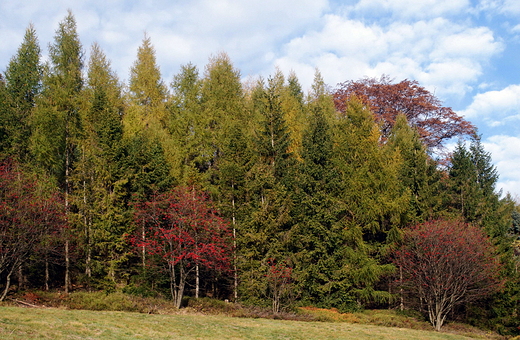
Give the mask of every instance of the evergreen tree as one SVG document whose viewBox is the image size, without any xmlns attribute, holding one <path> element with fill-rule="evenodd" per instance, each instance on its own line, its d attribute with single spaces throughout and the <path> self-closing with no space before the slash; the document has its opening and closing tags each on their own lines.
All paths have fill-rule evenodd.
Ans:
<svg viewBox="0 0 520 340">
<path fill-rule="evenodd" d="M 324 114 L 319 107 L 315 105 L 308 129 L 303 134 L 302 160 L 298 175 L 298 185 L 293 212 L 295 223 L 291 231 L 291 245 L 295 260 L 295 275 L 302 298 L 310 303 L 325 306 L 345 307 L 345 300 L 348 294 L 344 289 L 344 278 L 340 274 L 343 264 L 343 258 L 345 242 L 343 227 L 337 219 L 339 200 L 338 202 L 340 184 L 338 180 L 339 173 L 333 161 L 333 147 L 332 130 Z"/>
<path fill-rule="evenodd" d="M 401 218 L 408 204 L 409 197 L 399 184 L 398 175 L 402 160 L 399 153 L 385 145 L 380 144 L 380 133 L 371 113 L 359 101 L 351 100 L 344 115 L 339 116 L 335 129 L 335 161 L 340 173 L 341 190 L 338 218 L 343 227 L 345 244 L 343 249 L 341 275 L 342 288 L 345 292 L 344 297 L 352 309 L 354 300 L 357 304 L 375 301 L 377 302 L 388 301 L 389 293 L 376 289 L 376 284 L 383 275 L 391 273 L 394 267 L 383 262 L 389 245 L 398 238 Z"/>
<path fill-rule="evenodd" d="M 0 72 L 0 158 L 4 158 L 5 154 L 9 152 L 10 147 L 9 138 L 9 120 L 10 110 L 8 109 L 7 94 L 5 86 L 5 81 L 2 74 Z"/>
<path fill-rule="evenodd" d="M 78 206 L 78 221 L 84 232 L 85 272 L 88 283 L 93 284 L 94 280 L 114 285 L 116 280 L 117 263 L 124 260 L 125 242 L 123 234 L 129 232 L 130 215 L 126 206 L 129 194 L 121 185 L 127 181 L 121 169 L 123 164 L 123 133 L 121 117 L 122 109 L 121 87 L 117 78 L 110 68 L 110 63 L 98 45 L 93 44 L 88 67 L 88 82 L 84 93 L 86 102 L 83 119 L 84 133 L 80 145 L 80 153 L 75 170 L 76 205 Z M 98 272 L 93 274 L 93 268 L 98 268 Z"/>
<path fill-rule="evenodd" d="M 268 283 L 266 277 L 271 259 L 284 262 L 290 254 L 288 248 L 291 223 L 292 196 L 289 187 L 294 179 L 293 172 L 294 159 L 289 151 L 290 141 L 290 135 L 284 121 L 280 95 L 283 88 L 283 78 L 279 74 L 269 79 L 267 89 L 260 82 L 254 91 L 252 107 L 259 112 L 252 114 L 261 117 L 260 126 L 254 139 L 252 163 L 249 171 L 246 176 L 246 185 L 247 208 L 250 213 L 243 225 L 243 230 L 239 239 L 239 249 L 243 250 L 241 254 L 241 269 L 244 295 L 251 299 L 260 299 L 267 296 Z"/>
<path fill-rule="evenodd" d="M 288 77 L 287 81 L 287 85 L 284 86 L 281 92 L 282 110 L 291 138 L 291 143 L 288 148 L 289 152 L 293 154 L 296 159 L 301 159 L 300 155 L 302 147 L 302 136 L 307 122 L 303 94 L 301 87 L 295 73 L 291 72 Z"/>
<path fill-rule="evenodd" d="M 440 173 L 436 168 L 436 163 L 428 156 L 426 148 L 420 139 L 420 137 L 416 130 L 409 125 L 404 115 L 398 115 L 389 137 L 388 143 L 391 149 L 398 150 L 403 160 L 399 172 L 399 182 L 409 191 L 410 197 L 409 208 L 406 212 L 403 222 L 406 224 L 414 224 L 427 221 L 433 217 L 437 213 L 440 208 L 441 201 L 440 190 Z"/>
</svg>

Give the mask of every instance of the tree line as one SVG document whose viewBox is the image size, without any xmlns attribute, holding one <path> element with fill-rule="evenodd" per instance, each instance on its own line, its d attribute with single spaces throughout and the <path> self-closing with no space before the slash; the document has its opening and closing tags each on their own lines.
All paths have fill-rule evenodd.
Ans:
<svg viewBox="0 0 520 340">
<path fill-rule="evenodd" d="M 296 304 L 347 310 L 404 305 L 411 308 L 425 301 L 420 297 L 401 293 L 406 258 L 397 259 L 396 252 L 414 226 L 440 221 L 458 226 L 468 223 L 483 231 L 500 266 L 495 268 L 500 292 L 489 295 L 483 303 L 459 307 L 472 317 L 512 333 L 518 325 L 519 278 L 518 271 L 519 207 L 511 197 L 496 191 L 498 174 L 473 125 L 448 108 L 415 81 L 392 82 L 388 77 L 345 82 L 331 91 L 317 70 L 310 92 L 304 93 L 295 73 L 286 76 L 278 70 L 270 77 L 245 84 L 226 53 L 211 57 L 202 74 L 191 64 L 183 65 L 168 85 L 162 79 L 150 37 L 144 37 L 126 84 L 121 83 L 99 45 L 93 43 L 87 60 L 77 32 L 75 18 L 70 12 L 59 25 L 49 49 L 49 62 L 43 63 L 35 29 L 29 25 L 23 41 L 0 78 L 0 196 L 0 275 L 4 299 L 14 281 L 17 288 L 121 290 L 130 294 L 171 296 L 179 307 L 184 295 L 218 297 L 249 304 L 271 305 L 275 312 Z M 447 139 L 464 136 L 469 142 L 460 141 L 449 158 L 438 158 Z"/>
</svg>

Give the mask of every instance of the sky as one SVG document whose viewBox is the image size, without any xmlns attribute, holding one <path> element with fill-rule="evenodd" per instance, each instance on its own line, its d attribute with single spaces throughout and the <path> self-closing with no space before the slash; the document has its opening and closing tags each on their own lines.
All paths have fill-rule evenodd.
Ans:
<svg viewBox="0 0 520 340">
<path fill-rule="evenodd" d="M 486 151 L 490 152 L 500 177 L 496 188 L 520 197 L 520 0 L 214 0 L 89 0 L 1 0 L 0 5 L 0 69 L 2 73 L 22 42 L 25 30 L 31 22 L 35 27 L 45 61 L 59 23 L 70 9 L 76 18 L 79 36 L 87 58 L 92 44 L 97 42 L 111 61 L 113 69 L 123 81 L 128 80 L 130 70 L 145 34 L 151 38 L 164 81 L 169 84 L 182 65 L 193 63 L 203 73 L 210 57 L 223 52 L 227 53 L 245 81 L 274 74 L 277 68 L 287 74 L 294 70 L 305 91 L 309 90 L 317 68 L 332 90 L 343 81 L 386 75 L 398 82 L 405 79 L 415 80 L 438 97 L 444 104 L 476 125 Z"/>
</svg>

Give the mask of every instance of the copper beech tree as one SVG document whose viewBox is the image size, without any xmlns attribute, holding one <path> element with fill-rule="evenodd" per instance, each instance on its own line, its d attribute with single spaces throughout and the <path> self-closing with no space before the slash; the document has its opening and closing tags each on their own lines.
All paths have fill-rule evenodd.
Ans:
<svg viewBox="0 0 520 340">
<path fill-rule="evenodd" d="M 228 223 L 219 216 L 207 194 L 192 187 L 179 187 L 165 193 L 153 195 L 150 200 L 138 203 L 135 208 L 135 225 L 144 227 L 131 240 L 140 252 L 146 251 L 151 255 L 158 255 L 166 266 L 170 279 L 170 289 L 172 298 L 177 307 L 180 308 L 188 278 L 190 274 L 195 274 L 197 289 L 199 278 L 199 267 L 203 267 L 221 272 L 229 272 L 232 252 L 232 239 Z"/>
<path fill-rule="evenodd" d="M 403 274 L 399 283 L 404 290 L 419 300 L 435 330 L 440 330 L 448 314 L 456 305 L 478 299 L 494 291 L 500 287 L 498 276 L 499 266 L 498 261 L 494 255 L 494 248 L 482 229 L 459 221 L 435 220 L 417 225 L 405 231 L 401 246 L 394 252 L 394 262 Z"/>
<path fill-rule="evenodd" d="M 416 128 L 425 144 L 432 149 L 442 146 L 443 141 L 456 136 L 469 135 L 473 134 L 475 129 L 473 125 L 462 117 L 456 114 L 451 108 L 442 106 L 442 102 L 438 98 L 423 87 L 415 80 L 405 80 L 394 84 L 388 76 L 382 76 L 379 80 L 374 78 L 366 78 L 356 81 L 347 81 L 339 85 L 334 94 L 334 100 L 336 108 L 339 112 L 345 112 L 347 103 L 350 98 L 355 96 L 371 109 L 381 127 L 381 132 L 384 138 L 388 136 L 394 124 L 399 113 L 404 114 L 410 124 Z"/>
</svg>

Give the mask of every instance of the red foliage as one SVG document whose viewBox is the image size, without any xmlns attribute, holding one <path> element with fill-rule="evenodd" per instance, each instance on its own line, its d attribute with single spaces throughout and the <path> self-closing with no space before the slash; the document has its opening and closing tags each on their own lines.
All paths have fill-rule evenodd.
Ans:
<svg viewBox="0 0 520 340">
<path fill-rule="evenodd" d="M 216 270 L 221 272 L 230 270 L 230 257 L 232 250 L 232 239 L 228 224 L 218 214 L 207 194 L 191 187 L 178 187 L 167 193 L 155 195 L 151 201 L 136 203 L 135 216 L 135 223 L 144 228 L 142 233 L 133 237 L 131 241 L 140 249 L 145 249 L 150 253 L 159 255 L 169 265 L 172 282 L 172 297 L 180 302 L 188 273 L 197 265 Z"/>
<path fill-rule="evenodd" d="M 382 136 L 387 138 L 399 113 L 405 114 L 410 124 L 416 127 L 425 144 L 430 147 L 440 147 L 444 140 L 457 136 L 473 134 L 475 130 L 474 126 L 457 114 L 449 107 L 443 107 L 441 101 L 416 81 L 404 80 L 394 85 L 386 75 L 378 80 L 374 78 L 366 78 L 356 81 L 348 81 L 340 84 L 334 95 L 335 108 L 340 112 L 345 112 L 348 100 L 354 96 L 370 107 L 378 122 L 382 124 Z"/>
<path fill-rule="evenodd" d="M 395 252 L 394 263 L 401 268 L 404 275 L 402 285 L 423 301 L 426 305 L 430 320 L 434 327 L 439 330 L 448 314 L 457 304 L 479 298 L 496 290 L 500 285 L 498 279 L 499 265 L 494 253 L 494 248 L 488 238 L 482 230 L 466 223 L 455 221 L 436 220 L 420 224 L 406 231 L 402 245 Z"/>
</svg>

